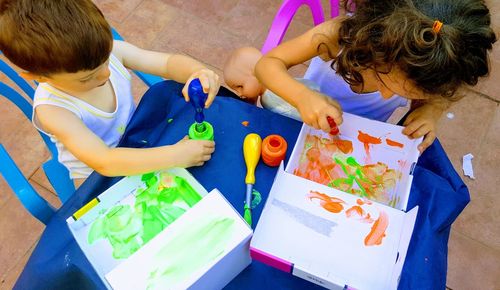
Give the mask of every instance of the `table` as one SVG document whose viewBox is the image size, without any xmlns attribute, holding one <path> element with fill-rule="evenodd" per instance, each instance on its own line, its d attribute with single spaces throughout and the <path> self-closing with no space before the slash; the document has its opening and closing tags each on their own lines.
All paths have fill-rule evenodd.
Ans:
<svg viewBox="0 0 500 290">
<path fill-rule="evenodd" d="M 470 200 L 468 190 L 452 166 L 438 140 L 421 155 L 415 169 L 408 208 L 419 205 L 419 212 L 399 285 L 399 289 L 444 289 L 446 281 L 447 257 L 447 245 L 451 224 Z M 211 160 L 202 167 L 188 169 L 208 191 L 218 188 L 242 215 L 245 189 L 244 178 L 246 172 L 242 152 L 243 139 L 249 133 L 259 133 L 262 138 L 271 134 L 280 134 L 288 141 L 287 159 L 290 154 L 301 127 L 300 123 L 230 97 L 218 97 L 211 107 L 205 111 L 206 119 L 214 126 L 216 149 Z M 13 289 L 100 289 L 104 286 L 72 236 L 66 224 L 66 219 L 83 205 L 121 179 L 119 178 L 106 178 L 94 172 L 60 209 L 47 225 L 38 243 Z M 150 147 L 175 143 L 187 134 L 189 125 L 194 121 L 194 110 L 181 96 L 182 85 L 171 81 L 164 81 L 151 87 L 143 97 L 131 121 L 119 146 L 128 147 Z M 324 289 L 316 285 L 258 262 L 254 262 L 224 288 L 226 289 Z M 257 167 L 255 188 L 259 190 L 265 200 L 271 187 L 277 168 L 271 168 L 261 162 Z M 263 203 L 253 211 L 254 227 L 258 221 L 263 208 Z M 248 127 L 243 125 L 242 121 L 249 121 Z"/>
</svg>

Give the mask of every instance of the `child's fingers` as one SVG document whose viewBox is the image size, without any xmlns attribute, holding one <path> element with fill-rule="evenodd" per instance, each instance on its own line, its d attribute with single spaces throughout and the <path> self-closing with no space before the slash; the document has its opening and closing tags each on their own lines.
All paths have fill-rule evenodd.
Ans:
<svg viewBox="0 0 500 290">
<path fill-rule="evenodd" d="M 205 108 L 208 108 L 213 102 L 215 98 L 220 86 L 219 77 L 217 74 L 214 74 L 212 79 L 211 77 L 209 80 L 210 81 L 210 85 L 208 97 L 206 102 L 205 103 Z"/>
<path fill-rule="evenodd" d="M 318 120 L 318 124 L 321 130 L 327 133 L 329 133 L 331 131 L 331 127 L 328 121 L 327 117 L 323 118 L 320 117 Z"/>
<path fill-rule="evenodd" d="M 412 122 L 405 122 L 406 126 L 402 131 L 402 133 L 408 136 L 410 136 L 418 129 L 424 124 L 423 120 L 418 120 L 418 119 Z"/>
<path fill-rule="evenodd" d="M 430 131 L 425 137 L 423 141 L 418 147 L 418 149 L 422 154 L 425 149 L 426 149 L 433 143 L 436 138 L 436 136 L 434 132 L 432 131 Z"/>
<path fill-rule="evenodd" d="M 184 98 L 186 102 L 189 102 L 189 97 L 188 90 L 190 82 L 194 79 L 191 76 L 186 82 L 182 90 L 182 93 Z"/>
<path fill-rule="evenodd" d="M 411 134 L 408 136 L 415 139 L 426 135 L 427 134 L 432 131 L 430 128 L 430 126 L 424 123 L 423 125 L 416 130 Z"/>
</svg>

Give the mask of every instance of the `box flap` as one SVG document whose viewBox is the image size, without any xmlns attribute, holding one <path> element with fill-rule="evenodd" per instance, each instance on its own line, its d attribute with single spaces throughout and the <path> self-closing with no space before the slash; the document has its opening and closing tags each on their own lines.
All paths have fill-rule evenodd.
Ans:
<svg viewBox="0 0 500 290">
<path fill-rule="evenodd" d="M 402 245 L 401 231 L 404 227 L 405 219 L 406 214 L 399 210 L 345 193 L 327 186 L 313 182 L 286 172 L 280 167 L 251 242 L 251 247 L 289 262 L 302 273 L 309 273 L 303 276 L 316 277 L 339 286 L 347 285 L 359 289 L 388 289 L 394 268 L 394 263 Z M 312 277 L 311 282 L 318 283 Z"/>
<path fill-rule="evenodd" d="M 125 258 L 132 254 L 156 235 L 165 225 L 173 222 L 176 218 L 184 213 L 202 197 L 207 195 L 207 191 L 199 183 L 187 170 L 180 168 L 174 168 L 161 172 L 125 177 L 83 207 L 75 214 L 67 219 L 68 226 L 78 244 L 94 268 L 105 284 L 104 275 L 123 262 Z M 121 231 L 110 233 L 110 227 L 117 227 L 122 227 Z M 155 205 L 156 211 L 149 208 L 151 204 Z M 159 207 L 159 202 L 161 198 L 166 198 Z M 128 241 L 124 244 L 118 242 L 124 239 Z M 149 205 L 146 213 L 144 205 Z M 143 224 L 147 220 L 148 225 Z"/>
<path fill-rule="evenodd" d="M 105 276 L 114 289 L 186 289 L 200 278 L 207 271 L 231 251 L 246 242 L 252 234 L 251 230 L 239 215 L 225 199 L 218 190 L 214 189 L 199 202 L 142 248 Z M 225 267 L 219 268 L 218 271 L 229 271 L 232 265 L 225 265 Z"/>
<path fill-rule="evenodd" d="M 399 283 L 400 276 L 403 268 L 407 252 L 412 235 L 416 220 L 418 211 L 418 206 L 416 206 L 405 214 L 403 223 L 401 231 L 401 235 L 396 262 L 393 269 L 391 281 L 391 288 L 396 289 Z"/>
</svg>

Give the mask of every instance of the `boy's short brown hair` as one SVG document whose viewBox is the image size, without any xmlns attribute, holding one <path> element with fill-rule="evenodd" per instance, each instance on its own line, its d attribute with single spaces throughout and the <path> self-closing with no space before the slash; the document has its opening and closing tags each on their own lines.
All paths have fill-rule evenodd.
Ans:
<svg viewBox="0 0 500 290">
<path fill-rule="evenodd" d="M 33 73 L 46 76 L 56 73 L 73 73 L 84 70 L 93 70 L 108 59 L 112 48 L 112 36 L 110 27 L 100 10 L 89 0 L 0 0 L 0 49 L 9 60 L 20 68 Z"/>
</svg>

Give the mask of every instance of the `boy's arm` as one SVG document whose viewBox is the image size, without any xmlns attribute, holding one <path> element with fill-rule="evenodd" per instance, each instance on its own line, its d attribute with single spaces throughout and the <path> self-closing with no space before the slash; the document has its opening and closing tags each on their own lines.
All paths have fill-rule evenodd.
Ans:
<svg viewBox="0 0 500 290">
<path fill-rule="evenodd" d="M 185 140 L 173 145 L 142 149 L 130 148 L 109 148 L 102 140 L 86 127 L 78 117 L 68 110 L 50 105 L 41 105 L 36 108 L 37 118 L 44 130 L 52 134 L 78 159 L 101 174 L 107 176 L 122 176 L 139 174 L 174 167 L 183 167 L 198 166 L 210 159 L 211 154 L 214 150 L 214 143 L 210 141 Z"/>
<path fill-rule="evenodd" d="M 123 64 L 127 68 L 140 71 L 151 74 L 160 76 L 167 79 L 171 79 L 180 83 L 184 83 L 188 84 L 193 78 L 199 78 L 205 92 L 209 94 L 206 103 L 207 108 L 211 104 L 220 86 L 219 77 L 213 71 L 208 69 L 200 62 L 188 56 L 177 54 L 172 54 L 152 51 L 139 48 L 127 42 L 115 40 L 113 44 L 113 53 Z M 187 91 L 187 86 L 183 90 L 184 97 L 188 100 Z"/>
<path fill-rule="evenodd" d="M 330 47 L 330 54 L 334 55 L 338 52 L 337 39 L 337 33 L 340 22 L 344 18 L 338 17 L 317 26 L 303 34 L 289 41 L 283 43 L 269 52 L 260 59 L 256 66 L 255 71 L 256 76 L 263 84 L 267 88 L 284 99 L 289 103 L 298 109 L 304 122 L 316 128 L 320 128 L 328 132 L 331 128 L 326 120 L 326 116 L 332 116 L 339 125 L 342 120 L 338 104 L 331 99 L 309 89 L 303 84 L 297 81 L 288 73 L 288 69 L 293 66 L 304 62 L 324 52 L 325 46 L 319 45 L 324 42 L 328 42 Z"/>
</svg>

